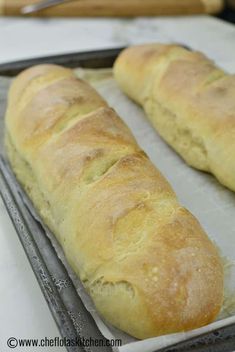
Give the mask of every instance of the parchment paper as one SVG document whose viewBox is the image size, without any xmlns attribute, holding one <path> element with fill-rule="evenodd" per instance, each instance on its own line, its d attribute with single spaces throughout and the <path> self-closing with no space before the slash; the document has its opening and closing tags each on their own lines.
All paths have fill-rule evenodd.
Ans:
<svg viewBox="0 0 235 352">
<path fill-rule="evenodd" d="M 119 352 L 151 352 L 200 334 L 235 322 L 235 199 L 235 194 L 219 184 L 214 177 L 188 167 L 184 162 L 160 137 L 147 120 L 142 109 L 128 99 L 118 88 L 112 76 L 111 70 L 85 70 L 79 69 L 75 71 L 79 77 L 88 80 L 100 93 L 118 113 L 131 129 L 139 144 L 157 167 L 162 172 L 172 185 L 181 203 L 191 211 L 198 219 L 210 237 L 217 245 L 224 260 L 225 276 L 225 298 L 223 308 L 217 321 L 205 327 L 188 332 L 163 336 L 139 341 L 112 327 L 103 321 L 98 314 L 90 298 L 85 291 L 80 281 L 74 274 L 66 261 L 61 248 L 53 236 L 47 231 L 52 243 L 67 269 L 86 308 L 90 311 L 103 335 L 108 338 L 122 338 L 123 346 L 119 348 Z M 9 79 L 0 79 L 0 112 L 2 116 L 6 100 L 6 88 L 9 83 Z M 4 129 L 0 128 L 0 139 Z M 37 217 L 35 211 L 33 216 Z"/>
<path fill-rule="evenodd" d="M 172 185 L 181 203 L 195 215 L 202 225 L 210 237 L 218 247 L 224 262 L 225 278 L 225 296 L 223 308 L 216 322 L 205 327 L 191 332 L 176 334 L 135 342 L 124 339 L 129 343 L 119 349 L 123 352 L 139 352 L 150 352 L 167 346 L 171 344 L 216 328 L 222 326 L 235 322 L 235 207 L 235 194 L 224 187 L 211 175 L 195 170 L 185 164 L 185 163 L 160 137 L 147 119 L 142 109 L 135 104 L 121 92 L 113 78 L 111 70 L 87 70 L 79 69 L 75 71 L 79 77 L 89 81 L 118 113 L 130 128 L 135 136 L 139 144 L 145 151 L 156 166 L 162 172 Z"/>
</svg>

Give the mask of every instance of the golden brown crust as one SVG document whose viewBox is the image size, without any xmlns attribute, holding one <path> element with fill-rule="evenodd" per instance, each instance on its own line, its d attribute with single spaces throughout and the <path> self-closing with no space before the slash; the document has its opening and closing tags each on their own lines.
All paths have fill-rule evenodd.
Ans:
<svg viewBox="0 0 235 352">
<path fill-rule="evenodd" d="M 223 296 L 223 278 L 221 262 L 217 252 L 197 221 L 189 212 L 180 206 L 170 185 L 140 149 L 128 128 L 117 115 L 91 87 L 73 76 L 72 71 L 54 66 L 43 66 L 33 68 L 21 74 L 15 81 L 10 91 L 8 109 L 6 117 L 8 157 L 18 178 L 27 191 L 45 222 L 54 232 L 62 247 L 70 264 L 81 279 L 92 297 L 99 312 L 111 323 L 139 339 L 199 327 L 212 321 L 220 310 Z"/>
<path fill-rule="evenodd" d="M 231 189 L 235 191 L 235 160 L 231 156 L 235 147 L 234 135 L 235 131 L 235 79 L 233 75 L 228 75 L 202 54 L 195 52 L 191 52 L 183 48 L 172 45 L 150 44 L 151 45 L 138 46 L 125 50 L 116 61 L 114 72 L 117 80 L 124 91 L 132 98 L 142 105 L 154 126 L 165 140 L 184 158 L 187 163 L 194 167 L 214 174 L 221 183 Z M 141 87 L 137 92 L 134 87 Z M 141 72 L 139 65 L 143 67 Z"/>
</svg>

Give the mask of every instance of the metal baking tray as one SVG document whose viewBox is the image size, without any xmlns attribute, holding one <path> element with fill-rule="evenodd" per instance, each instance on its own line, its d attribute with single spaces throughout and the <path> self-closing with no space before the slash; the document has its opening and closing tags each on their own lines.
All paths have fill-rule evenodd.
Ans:
<svg viewBox="0 0 235 352">
<path fill-rule="evenodd" d="M 102 339 L 104 343 L 103 347 L 87 347 L 77 346 L 67 347 L 68 352 L 77 352 L 81 351 L 100 352 L 112 351 L 111 347 L 104 347 L 105 346 L 105 339 L 97 327 L 90 313 L 87 311 L 78 295 L 65 267 L 57 255 L 54 248 L 51 243 L 39 221 L 37 221 L 30 211 L 33 207 L 28 198 L 28 204 L 31 206 L 26 206 L 22 198 L 22 195 L 26 196 L 24 192 L 20 187 L 8 163 L 3 154 L 0 157 L 0 193 L 33 270 L 53 316 L 62 336 L 69 339 L 86 338 Z M 77 67 L 90 68 L 106 68 L 111 67 L 116 57 L 123 48 L 112 49 L 68 54 L 37 58 L 2 64 L 0 64 L 0 76 L 4 76 L 13 77 L 24 69 L 36 64 L 45 63 L 54 63 L 73 68 Z M 179 352 L 183 351 L 206 352 L 228 352 L 235 351 L 235 323 L 214 331 L 160 350 L 160 352 Z M 0 130 L 0 139 L 3 140 L 3 132 Z M 0 94 L 0 105 L 4 102 Z M 4 92 L 5 96 L 4 101 L 7 93 L 8 92 Z"/>
</svg>

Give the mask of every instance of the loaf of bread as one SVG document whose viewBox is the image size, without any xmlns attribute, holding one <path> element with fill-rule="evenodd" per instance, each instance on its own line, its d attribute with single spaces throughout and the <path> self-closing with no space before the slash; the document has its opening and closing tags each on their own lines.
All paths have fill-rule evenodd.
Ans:
<svg viewBox="0 0 235 352">
<path fill-rule="evenodd" d="M 130 131 L 124 123 L 91 86 L 75 77 L 71 70 L 53 65 L 41 65 L 26 70 L 17 77 L 10 88 L 8 106 L 6 117 L 6 143 L 9 160 L 18 179 L 30 197 L 45 223 L 52 230 L 63 249 L 68 261 L 81 280 L 91 296 L 97 309 L 104 318 L 113 325 L 138 338 L 144 338 L 196 328 L 211 322 L 217 315 L 220 310 L 223 298 L 223 273 L 220 258 L 215 247 L 204 232 L 199 223 L 189 212 L 179 204 L 172 188 L 139 147 Z"/>
<path fill-rule="evenodd" d="M 223 184 L 235 192 L 235 76 L 227 74 L 202 54 L 197 52 L 192 52 L 182 47 L 175 45 L 150 44 L 128 48 L 121 53 L 116 62 L 114 69 L 115 77 L 123 91 L 144 108 L 148 117 L 158 132 L 182 157 L 188 164 L 200 170 L 212 173 Z"/>
</svg>

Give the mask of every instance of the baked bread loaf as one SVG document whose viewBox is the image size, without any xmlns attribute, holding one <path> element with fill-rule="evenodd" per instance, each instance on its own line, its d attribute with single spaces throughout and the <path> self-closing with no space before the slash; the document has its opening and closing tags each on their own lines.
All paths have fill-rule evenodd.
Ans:
<svg viewBox="0 0 235 352">
<path fill-rule="evenodd" d="M 91 86 L 75 77 L 72 71 L 62 67 L 50 65 L 42 65 L 26 70 L 17 77 L 10 88 L 8 107 L 6 117 L 6 141 L 8 157 L 17 177 L 29 195 L 44 221 L 54 233 L 62 247 L 69 263 L 81 279 L 91 296 L 100 314 L 113 325 L 138 338 L 144 338 L 196 328 L 211 322 L 217 315 L 221 307 L 223 296 L 223 275 L 221 261 L 216 249 L 194 217 L 178 203 L 174 192 L 166 180 L 139 147 L 128 128 Z"/>
<path fill-rule="evenodd" d="M 182 47 L 174 45 L 151 44 L 128 48 L 121 53 L 114 66 L 114 72 L 116 80 L 127 95 L 143 106 L 149 119 L 158 132 L 182 157 L 188 164 L 196 168 L 213 174 L 223 184 L 235 192 L 235 79 L 234 75 L 227 74 L 202 54 L 198 52 L 192 52 Z"/>
</svg>

